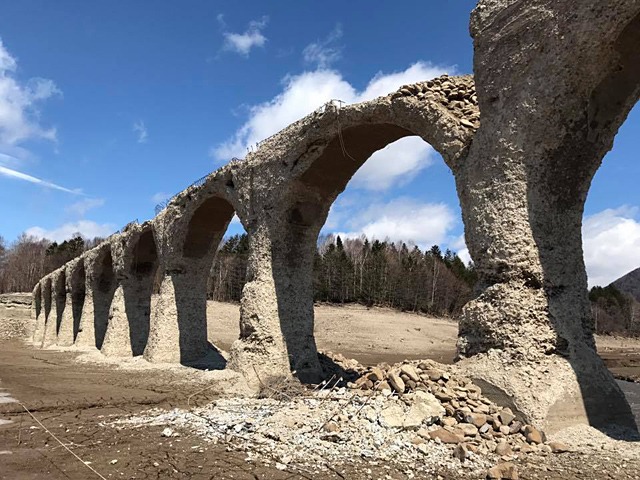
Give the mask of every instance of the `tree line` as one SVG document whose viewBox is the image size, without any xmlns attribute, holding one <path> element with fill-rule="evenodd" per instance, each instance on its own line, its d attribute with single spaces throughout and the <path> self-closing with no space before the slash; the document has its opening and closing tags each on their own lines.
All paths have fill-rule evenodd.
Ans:
<svg viewBox="0 0 640 480">
<path fill-rule="evenodd" d="M 472 298 L 477 275 L 472 264 L 466 265 L 453 251 L 443 251 L 436 245 L 424 251 L 415 245 L 402 242 L 370 240 L 365 237 L 343 239 L 339 236 L 327 235 L 320 238 L 315 254 L 313 278 L 315 302 L 332 303 L 357 303 L 369 306 L 384 306 L 401 310 L 455 318 L 461 311 L 464 304 Z M 79 233 L 60 243 L 23 234 L 9 245 L 0 235 L 0 293 L 30 291 L 42 277 L 101 242 L 101 238 L 85 239 Z M 210 272 L 208 291 L 209 299 L 225 302 L 239 302 L 245 284 L 249 247 L 247 234 L 228 236 L 221 245 Z M 606 287 L 593 287 L 589 293 L 596 332 L 603 334 L 640 335 L 640 303 L 630 295 L 620 292 L 613 284 Z M 163 273 L 158 272 L 157 287 Z"/>
<path fill-rule="evenodd" d="M 370 306 L 385 306 L 406 311 L 427 313 L 440 316 L 454 316 L 460 313 L 462 306 L 472 298 L 472 290 L 476 277 L 473 267 L 465 265 L 456 254 L 447 249 L 443 254 L 437 245 L 424 252 L 417 246 L 378 240 L 371 241 L 365 237 L 342 240 L 340 236 L 329 235 L 321 238 L 318 244 L 314 260 L 314 296 L 316 302 L 339 303 L 359 303 Z M 220 301 L 239 301 L 244 284 L 248 252 L 248 242 L 246 234 L 229 237 L 221 247 L 213 266 L 209 286 L 209 298 Z"/>
<path fill-rule="evenodd" d="M 613 285 L 605 287 L 595 286 L 590 290 L 589 294 L 595 331 L 598 333 L 636 336 L 640 336 L 640 303 L 631 295 L 622 292 Z"/>
<path fill-rule="evenodd" d="M 97 238 L 89 240 L 82 237 L 79 233 L 73 235 L 71 239 L 59 243 L 37 238 L 23 233 L 9 246 L 0 235 L 0 293 L 13 292 L 30 292 L 38 281 L 44 276 L 60 267 L 70 260 L 80 255 L 86 250 L 95 247 L 103 239 Z"/>
</svg>

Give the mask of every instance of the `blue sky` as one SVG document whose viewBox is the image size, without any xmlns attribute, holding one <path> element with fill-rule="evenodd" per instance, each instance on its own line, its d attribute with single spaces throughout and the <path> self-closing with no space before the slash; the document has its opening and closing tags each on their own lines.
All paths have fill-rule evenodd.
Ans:
<svg viewBox="0 0 640 480">
<path fill-rule="evenodd" d="M 468 18 L 475 1 L 461 0 L 437 7 L 426 2 L 380 3 L 362 2 L 257 2 L 204 1 L 110 2 L 3 0 L 0 21 L 0 151 L 0 234 L 11 243 L 22 231 L 60 241 L 77 230 L 87 236 L 105 236 L 134 219 L 144 220 L 153 217 L 155 204 L 228 161 L 232 156 L 244 157 L 248 147 L 335 97 L 350 103 L 385 94 L 404 84 L 441 74 L 472 73 L 472 43 L 468 33 Z M 418 138 L 401 140 L 368 160 L 333 207 L 324 231 L 413 241 L 423 247 L 436 243 L 466 255 L 453 178 L 440 157 Z M 640 131 L 640 111 L 634 111 L 623 127 L 613 150 L 596 176 L 587 205 L 584 230 L 586 259 L 591 284 L 605 284 L 640 265 L 640 199 L 636 185 L 640 170 L 633 144 Z M 240 232 L 239 224 L 232 224 L 228 233 Z"/>
</svg>

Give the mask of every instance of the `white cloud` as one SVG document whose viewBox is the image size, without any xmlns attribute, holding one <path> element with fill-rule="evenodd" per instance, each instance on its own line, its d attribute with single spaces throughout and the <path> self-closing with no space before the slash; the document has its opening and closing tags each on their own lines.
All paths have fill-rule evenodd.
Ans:
<svg viewBox="0 0 640 480">
<path fill-rule="evenodd" d="M 26 230 L 26 234 L 39 238 L 43 238 L 52 241 L 60 242 L 72 238 L 76 233 L 80 233 L 83 237 L 91 239 L 95 237 L 107 237 L 115 231 L 115 226 L 112 224 L 99 224 L 95 222 L 86 220 L 82 220 L 77 222 L 67 223 L 57 228 L 49 230 L 39 227 L 32 227 Z"/>
<path fill-rule="evenodd" d="M 269 20 L 266 16 L 261 19 L 252 21 L 248 25 L 247 30 L 243 33 L 224 32 L 223 34 L 225 41 L 223 48 L 225 50 L 234 52 L 246 56 L 250 53 L 251 49 L 255 47 L 263 47 L 268 39 L 261 33 Z M 225 25 L 222 15 L 218 15 L 218 22 L 223 26 Z"/>
<path fill-rule="evenodd" d="M 302 52 L 304 60 L 307 63 L 316 65 L 319 69 L 325 69 L 331 66 L 333 63 L 341 58 L 342 47 L 336 44 L 338 40 L 342 37 L 343 32 L 340 24 L 338 24 L 330 34 L 325 39 L 307 45 Z"/>
<path fill-rule="evenodd" d="M 375 75 L 363 91 L 359 91 L 345 80 L 339 72 L 332 70 L 320 69 L 285 78 L 283 91 L 271 100 L 249 107 L 249 118 L 236 132 L 233 137 L 211 149 L 211 154 L 214 159 L 225 162 L 234 157 L 243 157 L 251 146 L 284 128 L 332 99 L 339 99 L 347 103 L 357 103 L 387 94 L 404 84 L 425 80 L 441 75 L 452 68 L 438 67 L 426 62 L 417 62 L 403 71 L 386 74 L 380 72 Z M 363 188 L 376 189 L 388 188 L 398 179 L 403 180 L 411 177 L 430 162 L 431 149 L 420 141 L 408 139 L 390 148 L 377 153 L 372 166 L 367 165 L 372 159 L 365 163 L 363 173 L 356 174 L 357 185 Z M 397 154 L 402 154 L 403 158 L 399 159 Z"/>
<path fill-rule="evenodd" d="M 372 190 L 385 190 L 404 181 L 408 181 L 420 171 L 433 163 L 435 151 L 431 146 L 418 137 L 408 137 L 399 140 L 374 153 L 355 174 L 352 180 L 354 187 L 364 188 Z"/>
<path fill-rule="evenodd" d="M 143 121 L 139 120 L 134 123 L 132 128 L 133 132 L 137 134 L 137 142 L 140 143 L 146 143 L 148 138 L 148 132 L 146 127 Z"/>
<path fill-rule="evenodd" d="M 33 78 L 22 84 L 14 77 L 17 67 L 16 59 L 10 55 L 0 39 L 0 147 L 11 147 L 22 141 L 39 138 L 56 141 L 56 130 L 52 127 L 46 128 L 40 125 L 39 112 L 37 107 L 40 102 L 61 93 L 52 80 L 38 78 Z"/>
<path fill-rule="evenodd" d="M 456 226 L 457 221 L 455 213 L 449 206 L 441 203 L 422 203 L 409 198 L 400 197 L 385 203 L 370 204 L 366 209 L 349 212 L 350 218 L 342 224 L 349 230 L 335 233 L 347 238 L 354 238 L 364 234 L 370 239 L 413 242 L 423 249 L 429 248 L 435 244 L 440 245 L 446 242 L 452 229 Z M 343 216 L 341 212 L 332 210 L 329 215 Z M 330 218 L 327 222 L 328 225 L 336 224 L 335 220 Z"/>
<path fill-rule="evenodd" d="M 456 237 L 449 241 L 449 249 L 457 254 L 464 263 L 465 265 L 474 260 L 471 260 L 471 256 L 467 247 L 467 243 L 464 238 L 464 233 Z"/>
<path fill-rule="evenodd" d="M 158 204 L 165 201 L 173 195 L 163 192 L 156 192 L 151 198 L 152 203 L 157 204 Z"/>
<path fill-rule="evenodd" d="M 583 223 L 583 245 L 585 261 L 590 287 L 598 285 L 605 286 L 630 271 L 640 266 L 640 223 L 637 219 L 639 211 L 638 207 L 625 206 L 615 209 L 607 209 L 596 214 L 585 217 Z"/>
<path fill-rule="evenodd" d="M 51 182 L 46 181 L 41 179 L 0 165 L 0 175 L 11 178 L 21 180 L 40 185 L 45 187 L 54 189 L 78 195 L 82 194 L 81 190 L 77 189 L 72 190 L 61 186 Z"/>
<path fill-rule="evenodd" d="M 105 204 L 105 200 L 100 198 L 87 198 L 74 203 L 66 207 L 67 212 L 81 217 L 85 215 L 87 211 L 91 210 L 91 209 L 100 207 Z"/>
</svg>

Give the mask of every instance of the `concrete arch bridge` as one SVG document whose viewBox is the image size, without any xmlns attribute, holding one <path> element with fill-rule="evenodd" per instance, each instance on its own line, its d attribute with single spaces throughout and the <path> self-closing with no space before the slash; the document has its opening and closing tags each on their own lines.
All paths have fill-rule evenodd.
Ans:
<svg viewBox="0 0 640 480">
<path fill-rule="evenodd" d="M 633 423 L 627 402 L 595 351 L 581 244 L 581 222 L 584 204 L 592 178 L 640 92 L 640 0 L 574 1 L 481 0 L 471 16 L 475 76 L 443 77 L 406 86 L 384 97 L 353 105 L 328 104 L 264 141 L 242 161 L 234 161 L 207 176 L 202 183 L 184 190 L 149 222 L 135 223 L 40 280 L 33 291 L 34 344 L 95 346 L 106 356 L 142 355 L 150 362 L 193 362 L 207 353 L 206 282 L 217 249 L 235 213 L 249 235 L 250 250 L 246 283 L 241 300 L 240 337 L 233 345 L 228 365 L 255 384 L 257 375 L 264 377 L 294 373 L 304 380 L 315 381 L 322 375 L 313 334 L 312 264 L 317 237 L 332 203 L 358 169 L 374 152 L 405 136 L 418 136 L 441 153 L 455 180 L 463 214 L 466 241 L 479 273 L 478 297 L 465 306 L 459 334 L 459 365 L 497 395 L 504 395 L 527 420 L 549 429 L 568 421 Z M 153 281 L 158 274 L 162 279 L 157 301 L 152 302 Z"/>
</svg>

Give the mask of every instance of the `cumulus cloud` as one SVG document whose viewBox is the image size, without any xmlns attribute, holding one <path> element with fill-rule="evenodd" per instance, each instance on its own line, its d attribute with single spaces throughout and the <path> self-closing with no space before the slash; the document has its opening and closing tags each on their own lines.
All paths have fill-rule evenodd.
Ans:
<svg viewBox="0 0 640 480">
<path fill-rule="evenodd" d="M 245 32 L 241 33 L 223 32 L 224 40 L 223 50 L 234 52 L 242 55 L 247 56 L 254 47 L 263 47 L 267 39 L 262 33 L 268 22 L 268 18 L 266 16 L 259 20 L 254 20 L 250 22 Z M 224 27 L 223 15 L 218 15 L 218 22 Z"/>
<path fill-rule="evenodd" d="M 17 66 L 17 61 L 8 51 L 0 38 L 0 147 L 10 147 L 26 140 L 39 138 L 56 141 L 56 130 L 52 127 L 43 127 L 40 123 L 38 106 L 43 101 L 61 93 L 53 81 L 41 78 L 32 78 L 23 83 L 19 82 L 15 77 Z"/>
<path fill-rule="evenodd" d="M 304 116 L 332 99 L 339 99 L 347 103 L 357 103 L 389 93 L 404 84 L 430 79 L 447 72 L 453 73 L 451 68 L 436 66 L 426 62 L 417 62 L 401 72 L 385 73 L 380 72 L 373 77 L 364 90 L 359 91 L 343 78 L 339 71 L 320 69 L 284 78 L 282 92 L 269 101 L 249 107 L 249 118 L 236 132 L 233 137 L 211 149 L 211 156 L 219 162 L 225 162 L 234 157 L 243 157 L 250 147 Z M 400 143 L 377 153 L 372 166 L 364 165 L 362 173 L 356 174 L 356 183 L 359 187 L 376 190 L 388 188 L 398 180 L 411 178 L 421 169 L 430 163 L 432 150 L 421 141 L 414 139 L 407 139 Z"/>
<path fill-rule="evenodd" d="M 590 287 L 598 285 L 605 286 L 630 271 L 640 266 L 640 224 L 638 217 L 640 210 L 636 207 L 623 206 L 616 209 L 608 209 L 584 218 L 582 231 L 584 256 Z"/>
<path fill-rule="evenodd" d="M 103 206 L 105 204 L 105 200 L 100 198 L 87 198 L 74 203 L 66 207 L 66 211 L 71 214 L 76 215 L 81 217 L 85 215 L 89 210 Z"/>
<path fill-rule="evenodd" d="M 428 248 L 435 244 L 440 245 L 446 242 L 457 222 L 456 215 L 450 207 L 442 203 L 422 203 L 409 198 L 400 197 L 385 203 L 375 203 L 362 210 L 350 212 L 350 217 L 344 221 L 329 218 L 327 225 L 343 224 L 348 230 L 335 233 L 346 238 L 355 238 L 364 234 L 370 239 L 413 242 L 423 249 Z M 330 215 L 341 217 L 345 214 L 339 211 L 342 206 L 330 211 Z"/>
<path fill-rule="evenodd" d="M 418 137 L 408 137 L 399 140 L 374 153 L 355 174 L 352 180 L 352 186 L 359 188 L 365 188 L 371 190 L 386 190 L 393 186 L 396 186 L 412 179 L 418 172 L 432 164 L 435 157 L 435 150 L 428 144 Z"/>
<path fill-rule="evenodd" d="M 146 143 L 148 138 L 148 132 L 146 127 L 143 121 L 139 119 L 139 121 L 134 122 L 133 127 L 132 126 L 133 131 L 137 136 L 137 143 Z"/>
<path fill-rule="evenodd" d="M 5 167 L 0 165 L 0 176 L 4 176 L 10 178 L 25 181 L 39 185 L 44 187 L 66 192 L 71 194 L 80 195 L 82 194 L 81 190 L 77 189 L 72 190 L 48 181 L 23 173 L 16 170 Z"/>
<path fill-rule="evenodd" d="M 303 58 L 306 63 L 313 64 L 321 69 L 325 69 L 331 66 L 335 62 L 341 58 L 342 52 L 342 47 L 336 44 L 343 34 L 341 25 L 339 23 L 330 34 L 324 39 L 310 44 L 305 47 L 303 51 Z"/>
<path fill-rule="evenodd" d="M 75 234 L 80 233 L 83 237 L 91 239 L 97 237 L 106 237 L 115 231 L 115 226 L 112 224 L 99 224 L 93 221 L 82 220 L 77 222 L 66 223 L 57 228 L 49 230 L 36 226 L 26 230 L 25 234 L 40 238 L 47 239 L 51 241 L 61 242 L 72 238 Z"/>
</svg>

